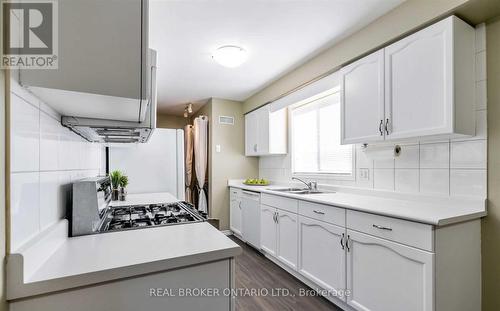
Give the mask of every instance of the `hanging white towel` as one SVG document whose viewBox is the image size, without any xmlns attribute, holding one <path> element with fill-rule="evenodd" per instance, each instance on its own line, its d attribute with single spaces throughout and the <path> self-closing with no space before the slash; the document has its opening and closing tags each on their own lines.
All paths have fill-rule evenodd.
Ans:
<svg viewBox="0 0 500 311">
<path fill-rule="evenodd" d="M 203 188 L 205 181 L 205 177 L 207 166 L 207 159 L 208 129 L 208 118 L 205 116 L 201 116 L 194 119 L 193 125 L 194 139 L 195 169 L 197 179 L 199 188 L 200 188 L 198 204 L 198 210 L 204 212 L 208 212 L 207 200 Z"/>
</svg>

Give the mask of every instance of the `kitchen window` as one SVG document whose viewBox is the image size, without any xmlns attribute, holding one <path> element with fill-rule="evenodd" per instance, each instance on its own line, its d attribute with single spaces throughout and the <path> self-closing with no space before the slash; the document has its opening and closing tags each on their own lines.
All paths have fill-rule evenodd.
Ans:
<svg viewBox="0 0 500 311">
<path fill-rule="evenodd" d="M 341 131 L 340 98 L 339 91 L 331 92 L 297 104 L 291 108 L 291 132 L 292 154 L 292 171 L 294 175 L 316 175 L 323 174 L 333 178 L 344 179 L 353 179 L 354 155 L 354 150 L 353 145 L 340 145 Z"/>
</svg>

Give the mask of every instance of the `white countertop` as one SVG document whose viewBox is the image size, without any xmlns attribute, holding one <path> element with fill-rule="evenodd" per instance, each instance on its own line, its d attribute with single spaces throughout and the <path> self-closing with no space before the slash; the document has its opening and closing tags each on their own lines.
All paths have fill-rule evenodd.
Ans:
<svg viewBox="0 0 500 311">
<path fill-rule="evenodd" d="M 68 238 L 68 220 L 63 220 L 47 230 L 40 236 L 26 245 L 14 254 L 8 255 L 7 266 L 7 299 L 10 300 L 118 279 L 184 267 L 192 265 L 235 257 L 241 253 L 241 248 L 222 233 L 207 222 L 173 225 L 90 235 Z M 168 203 L 166 194 L 156 195 L 129 195 L 128 203 L 138 204 L 159 203 Z"/>
<path fill-rule="evenodd" d="M 142 205 L 164 203 L 169 203 L 181 201 L 171 194 L 166 192 L 165 192 L 163 193 L 151 193 L 131 194 L 127 194 L 125 201 L 111 201 L 109 206 L 116 207 L 135 205 Z"/>
<path fill-rule="evenodd" d="M 272 189 L 288 187 L 283 185 L 259 186 L 248 186 L 239 181 L 232 180 L 228 182 L 228 186 L 252 191 L 273 194 L 297 199 L 312 202 L 365 212 L 408 220 L 438 226 L 442 226 L 474 219 L 486 216 L 486 203 L 485 199 L 464 197 L 459 198 L 443 197 L 433 197 L 420 195 L 402 194 L 392 193 L 380 191 L 357 189 L 350 189 L 346 187 L 334 187 L 325 191 L 336 191 L 331 193 L 327 193 L 303 195 L 293 194 L 274 191 Z"/>
</svg>

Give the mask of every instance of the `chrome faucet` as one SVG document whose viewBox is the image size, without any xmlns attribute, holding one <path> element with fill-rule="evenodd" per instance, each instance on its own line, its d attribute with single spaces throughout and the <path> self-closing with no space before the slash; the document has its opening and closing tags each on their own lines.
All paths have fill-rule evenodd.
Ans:
<svg viewBox="0 0 500 311">
<path fill-rule="evenodd" d="M 317 191 L 317 183 L 316 181 L 306 182 L 305 181 L 301 179 L 296 177 L 292 177 L 292 180 L 296 180 L 301 182 L 305 184 L 310 191 Z"/>
</svg>

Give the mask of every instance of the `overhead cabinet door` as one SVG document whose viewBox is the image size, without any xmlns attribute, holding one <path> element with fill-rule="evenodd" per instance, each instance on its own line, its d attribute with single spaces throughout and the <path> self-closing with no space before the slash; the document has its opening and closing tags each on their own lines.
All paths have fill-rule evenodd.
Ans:
<svg viewBox="0 0 500 311">
<path fill-rule="evenodd" d="M 384 68 L 384 51 L 380 50 L 341 69 L 341 91 L 342 127 L 342 144 L 361 143 L 384 140 Z"/>
<path fill-rule="evenodd" d="M 385 48 L 385 109 L 388 138 L 393 139 L 457 133 L 462 134 L 473 134 L 474 71 L 473 54 L 474 36 L 473 29 L 462 21 L 455 17 L 450 17 L 403 39 Z"/>
<path fill-rule="evenodd" d="M 341 69 L 342 144 L 346 144 L 433 136 L 445 138 L 471 136 L 475 134 L 475 112 L 474 28 L 456 17 L 452 16 L 426 28 Z"/>
<path fill-rule="evenodd" d="M 70 116 L 138 122 L 144 120 L 149 90 L 148 57 L 148 0 L 122 0 L 118 1 L 102 0 L 66 0 L 57 2 L 58 18 L 58 70 L 19 70 L 20 83 L 63 115 Z"/>
<path fill-rule="evenodd" d="M 258 115 L 255 111 L 245 115 L 245 155 L 250 156 L 257 155 L 258 130 L 259 126 L 258 119 Z"/>
<path fill-rule="evenodd" d="M 435 254 L 354 231 L 347 229 L 348 241 L 347 264 L 347 288 L 350 292 L 347 298 L 347 303 L 356 310 L 365 311 L 430 311 L 434 310 L 434 288 L 433 269 L 434 255 Z"/>
<path fill-rule="evenodd" d="M 287 112 L 285 108 L 277 111 L 270 111 L 270 105 L 269 104 L 260 108 L 245 115 L 245 156 L 263 156 L 281 154 L 286 154 L 287 150 L 287 123 L 286 125 Z"/>
<path fill-rule="evenodd" d="M 258 120 L 258 127 L 255 129 L 258 131 L 257 150 L 257 154 L 264 155 L 269 153 L 269 144 L 270 132 L 269 120 L 270 122 L 269 115 L 270 113 L 269 108 L 269 104 L 256 111 Z"/>
</svg>

